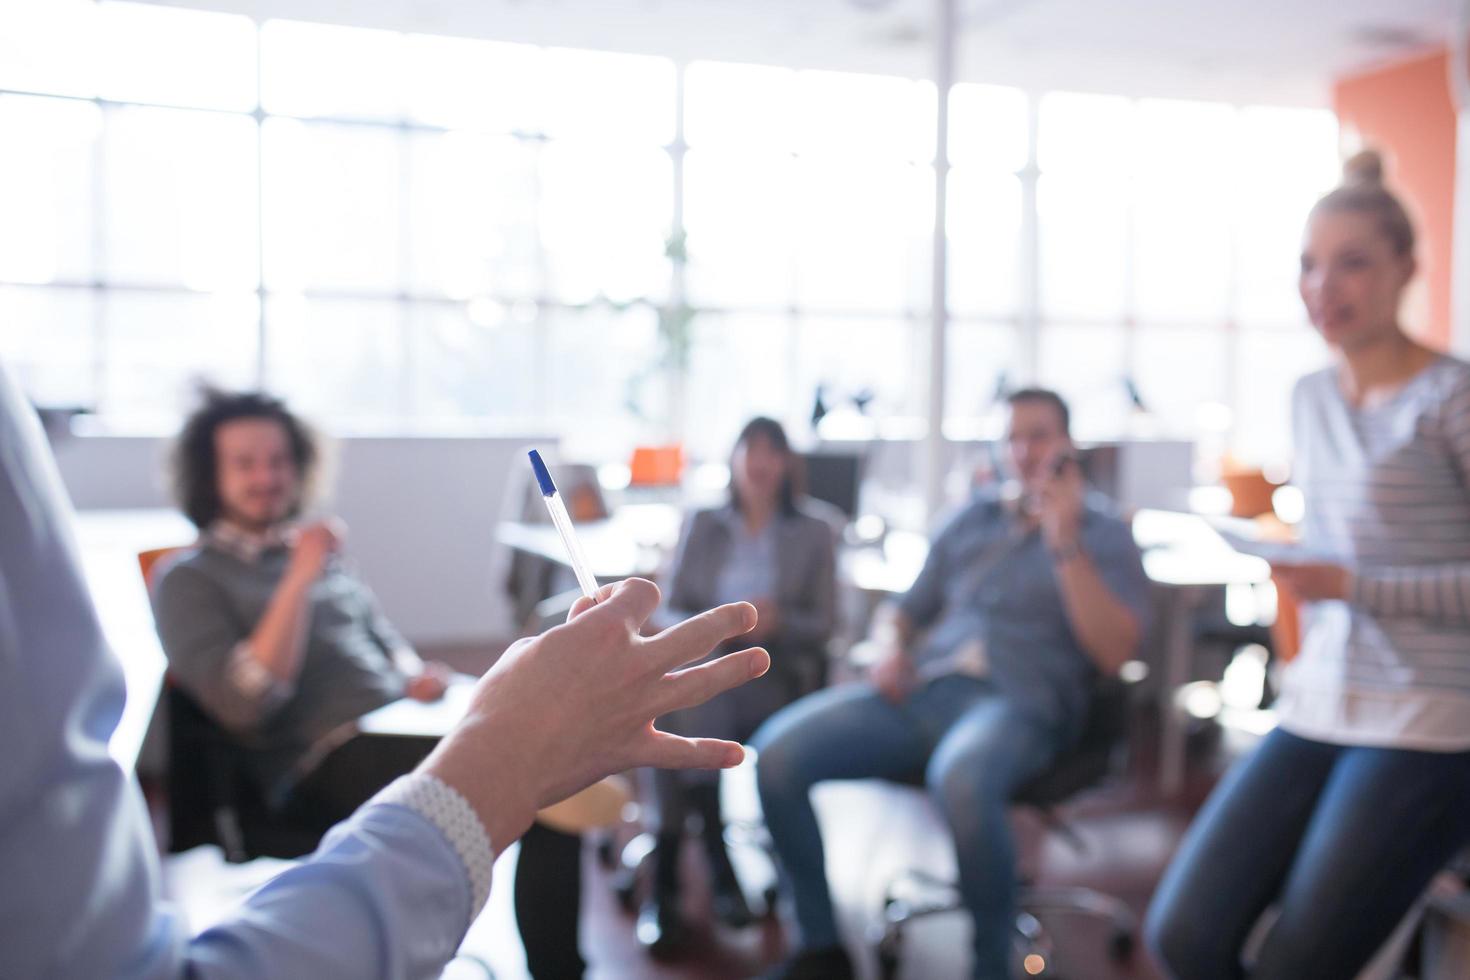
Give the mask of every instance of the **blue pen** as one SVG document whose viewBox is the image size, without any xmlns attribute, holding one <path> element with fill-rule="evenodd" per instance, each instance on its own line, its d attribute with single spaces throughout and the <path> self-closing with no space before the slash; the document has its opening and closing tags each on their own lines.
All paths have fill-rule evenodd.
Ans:
<svg viewBox="0 0 1470 980">
<path fill-rule="evenodd" d="M 569 556 L 572 569 L 584 595 L 595 602 L 598 586 L 596 579 L 574 533 L 570 517 L 547 468 L 537 450 L 531 450 L 528 455 L 544 500 Z"/>
</svg>

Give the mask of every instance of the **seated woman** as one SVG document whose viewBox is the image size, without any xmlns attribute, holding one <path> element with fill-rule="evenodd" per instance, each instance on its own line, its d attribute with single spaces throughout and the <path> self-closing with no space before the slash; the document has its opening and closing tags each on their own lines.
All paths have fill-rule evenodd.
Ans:
<svg viewBox="0 0 1470 980">
<path fill-rule="evenodd" d="M 666 580 L 663 622 L 677 621 L 727 601 L 748 600 L 759 610 L 759 624 L 739 642 L 766 647 L 772 666 L 765 676 L 700 706 L 660 719 L 660 729 L 745 741 L 771 713 L 823 682 L 825 671 L 825 648 L 835 625 L 835 526 L 821 502 L 802 498 L 799 491 L 799 463 L 780 424 L 770 418 L 754 418 L 740 432 L 731 459 L 730 500 L 723 506 L 694 512 L 688 519 Z M 639 916 L 638 939 L 657 957 L 677 951 L 685 932 L 678 914 L 678 859 L 686 814 L 691 807 L 702 816 L 704 843 L 710 865 L 717 916 L 733 926 L 747 923 L 750 917 L 723 842 L 717 773 L 679 773 L 658 769 L 652 774 L 658 808 L 652 897 Z"/>
<path fill-rule="evenodd" d="M 375 740 L 356 734 L 357 718 L 402 696 L 430 702 L 444 693 L 449 670 L 422 662 L 382 614 L 368 587 L 340 560 L 345 528 L 333 518 L 305 524 L 298 521 L 321 456 L 309 429 L 280 402 L 264 395 L 212 392 L 186 423 L 173 452 L 174 483 L 179 505 L 201 532 L 198 543 L 168 564 L 153 590 L 155 620 L 173 679 L 240 748 L 256 790 L 284 823 L 318 838 L 399 776 L 412 770 L 433 748 L 432 740 Z M 517 913 L 533 977 L 577 977 L 584 968 L 577 947 L 580 838 L 536 825 L 524 836 L 516 883 Z"/>
<path fill-rule="evenodd" d="M 1441 867 L 1470 840 L 1470 364 L 1423 347 L 1402 329 L 1398 309 L 1415 271 L 1413 227 L 1403 206 L 1381 183 L 1381 163 L 1370 152 L 1349 161 L 1345 183 L 1314 206 L 1304 234 L 1299 285 L 1308 316 L 1332 354 L 1332 365 L 1299 380 L 1293 397 L 1294 480 L 1306 499 L 1302 541 L 1318 558 L 1273 566 L 1279 584 L 1303 602 L 1303 648 L 1287 669 L 1278 705 L 1279 726 L 1222 780 L 1189 829 L 1153 898 L 1146 934 L 1167 975 L 1192 979 L 1356 977 Z M 1243 949 L 1267 907 L 1279 908 L 1246 970 Z"/>
</svg>

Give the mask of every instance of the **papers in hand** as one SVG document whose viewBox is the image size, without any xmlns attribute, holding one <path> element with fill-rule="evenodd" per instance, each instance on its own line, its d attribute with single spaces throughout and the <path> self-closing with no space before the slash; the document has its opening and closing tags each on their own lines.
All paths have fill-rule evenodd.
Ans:
<svg viewBox="0 0 1470 980">
<path fill-rule="evenodd" d="M 1330 561 L 1330 558 L 1298 542 L 1278 539 L 1269 536 L 1262 526 L 1247 518 L 1208 518 L 1211 528 L 1236 552 L 1260 558 L 1274 565 L 1296 565 Z"/>
</svg>

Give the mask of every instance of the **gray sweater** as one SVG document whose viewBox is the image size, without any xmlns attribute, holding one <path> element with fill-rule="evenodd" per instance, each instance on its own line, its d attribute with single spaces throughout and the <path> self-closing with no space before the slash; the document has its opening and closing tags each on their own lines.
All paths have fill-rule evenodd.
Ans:
<svg viewBox="0 0 1470 980">
<path fill-rule="evenodd" d="M 311 748 L 343 725 L 403 695 L 405 679 L 392 660 L 392 651 L 406 645 L 381 613 L 370 590 L 334 558 L 313 586 L 305 653 L 295 683 L 261 691 L 241 682 L 237 668 L 242 646 L 261 618 L 287 567 L 290 553 L 284 546 L 267 547 L 256 556 L 242 555 L 205 535 L 200 544 L 166 567 L 153 592 L 154 616 L 173 680 L 252 752 L 252 768 L 264 792 L 281 792 Z"/>
</svg>

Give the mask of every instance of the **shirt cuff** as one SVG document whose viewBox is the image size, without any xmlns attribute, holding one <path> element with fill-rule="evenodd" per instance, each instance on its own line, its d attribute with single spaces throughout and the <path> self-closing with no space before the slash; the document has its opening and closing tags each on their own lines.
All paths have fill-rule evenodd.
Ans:
<svg viewBox="0 0 1470 980">
<path fill-rule="evenodd" d="M 449 842 L 461 860 L 468 878 L 472 894 L 471 921 L 475 920 L 488 899 L 495 856 L 487 831 L 470 805 L 459 792 L 433 775 L 416 772 L 399 778 L 380 791 L 370 802 L 402 806 L 413 811 L 437 827 Z"/>
<path fill-rule="evenodd" d="M 264 714 L 289 698 L 292 692 L 291 686 L 280 680 L 264 667 L 254 655 L 248 641 L 241 641 L 233 649 L 227 662 L 225 673 L 230 684 L 248 701 L 258 707 L 260 713 Z"/>
</svg>

